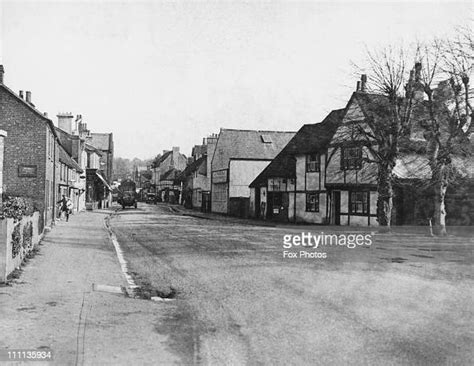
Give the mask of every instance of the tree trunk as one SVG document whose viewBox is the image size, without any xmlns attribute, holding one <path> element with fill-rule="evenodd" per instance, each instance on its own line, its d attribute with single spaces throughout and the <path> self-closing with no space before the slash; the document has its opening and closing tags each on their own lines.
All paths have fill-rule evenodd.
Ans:
<svg viewBox="0 0 474 366">
<path fill-rule="evenodd" d="M 434 218 L 433 216 L 434 234 L 436 235 L 445 236 L 447 235 L 446 226 L 446 217 L 445 198 L 448 185 L 447 167 L 444 163 L 438 162 L 434 167 L 432 176 L 435 196 L 434 199 Z"/>
<path fill-rule="evenodd" d="M 383 227 L 382 231 L 390 231 L 391 223 L 391 218 L 393 203 L 393 196 L 392 173 L 392 165 L 385 163 L 379 165 L 378 178 L 378 187 L 377 210 L 377 217 L 379 225 Z"/>
</svg>

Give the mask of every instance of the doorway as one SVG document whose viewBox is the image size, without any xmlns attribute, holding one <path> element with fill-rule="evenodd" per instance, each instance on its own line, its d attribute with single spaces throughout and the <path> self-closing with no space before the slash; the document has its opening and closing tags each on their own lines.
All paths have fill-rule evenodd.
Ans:
<svg viewBox="0 0 474 366">
<path fill-rule="evenodd" d="M 336 225 L 340 225 L 340 212 L 341 196 L 341 192 L 339 191 L 333 191 L 334 212 L 334 224 Z"/>
</svg>

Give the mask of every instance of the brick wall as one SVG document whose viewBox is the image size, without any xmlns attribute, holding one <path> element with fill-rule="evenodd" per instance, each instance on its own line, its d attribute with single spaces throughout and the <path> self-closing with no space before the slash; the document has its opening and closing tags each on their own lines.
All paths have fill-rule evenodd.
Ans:
<svg viewBox="0 0 474 366">
<path fill-rule="evenodd" d="M 0 203 L 2 202 L 3 186 L 3 177 L 4 149 L 4 142 L 6 135 L 7 137 L 7 132 L 3 130 L 0 130 Z"/>
<path fill-rule="evenodd" d="M 57 148 L 57 144 L 45 118 L 31 108 L 22 101 L 10 94 L 10 92 L 0 85 L 0 129 L 5 130 L 8 135 L 4 145 L 4 167 L 3 186 L 4 194 L 29 197 L 35 200 L 37 206 L 40 211 L 40 230 L 46 225 L 50 224 L 55 197 L 53 193 L 55 192 L 53 175 L 54 167 L 54 160 L 59 155 L 53 151 Z M 21 165 L 36 167 L 36 176 L 20 176 L 19 169 Z M 52 150 L 48 155 L 48 146 L 51 146 Z"/>
</svg>

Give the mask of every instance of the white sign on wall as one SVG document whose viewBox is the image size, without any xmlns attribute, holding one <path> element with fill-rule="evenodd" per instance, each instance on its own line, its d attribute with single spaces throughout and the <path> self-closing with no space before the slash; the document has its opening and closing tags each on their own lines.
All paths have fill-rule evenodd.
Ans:
<svg viewBox="0 0 474 366">
<path fill-rule="evenodd" d="M 212 183 L 226 183 L 228 180 L 228 171 L 226 168 L 225 170 L 215 171 L 212 172 Z"/>
</svg>

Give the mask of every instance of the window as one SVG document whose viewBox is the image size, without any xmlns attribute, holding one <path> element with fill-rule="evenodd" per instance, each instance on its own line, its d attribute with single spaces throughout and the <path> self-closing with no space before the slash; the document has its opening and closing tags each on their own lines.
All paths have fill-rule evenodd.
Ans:
<svg viewBox="0 0 474 366">
<path fill-rule="evenodd" d="M 262 134 L 261 137 L 262 142 L 265 143 L 271 143 L 273 142 L 271 136 L 267 134 Z"/>
<path fill-rule="evenodd" d="M 306 211 L 309 212 L 319 212 L 319 193 L 307 193 L 306 196 Z"/>
<path fill-rule="evenodd" d="M 350 213 L 353 214 L 368 214 L 369 202 L 369 192 L 350 192 Z"/>
<path fill-rule="evenodd" d="M 319 154 L 311 154 L 306 156 L 306 172 L 319 172 L 320 170 L 320 158 Z"/>
<path fill-rule="evenodd" d="M 342 148 L 341 155 L 341 170 L 351 170 L 360 169 L 362 166 L 362 147 L 361 146 L 357 147 L 346 147 Z"/>
<path fill-rule="evenodd" d="M 271 191 L 286 191 L 287 189 L 287 179 L 283 178 L 269 178 L 268 181 L 268 190 Z"/>
</svg>

